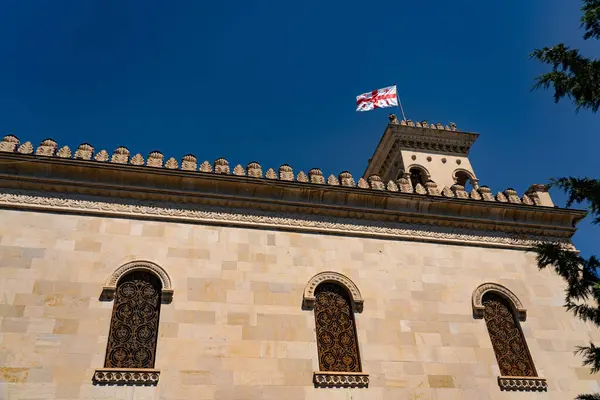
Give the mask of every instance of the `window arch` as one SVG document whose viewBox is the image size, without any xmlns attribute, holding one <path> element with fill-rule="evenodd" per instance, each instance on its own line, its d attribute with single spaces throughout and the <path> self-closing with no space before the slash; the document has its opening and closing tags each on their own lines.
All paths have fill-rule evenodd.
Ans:
<svg viewBox="0 0 600 400">
<path fill-rule="evenodd" d="M 127 274 L 133 271 L 145 271 L 159 278 L 161 288 L 161 299 L 162 303 L 170 303 L 174 293 L 169 275 L 161 266 L 149 261 L 133 261 L 125 264 L 116 269 L 108 278 L 105 282 L 101 296 L 101 300 L 108 301 L 113 300 L 117 287 L 117 283 Z"/>
<path fill-rule="evenodd" d="M 133 270 L 122 277 L 117 284 L 116 289 L 105 359 L 105 368 L 138 368 L 149 369 L 154 368 L 158 330 L 158 326 L 161 302 L 161 293 L 162 287 L 160 279 L 155 275 L 147 271 L 141 270 Z"/>
<path fill-rule="evenodd" d="M 430 176 L 430 175 L 423 167 L 419 166 L 412 166 L 408 168 L 410 176 L 411 183 L 414 188 L 417 184 L 421 184 L 423 187 L 428 180 L 429 180 Z"/>
<path fill-rule="evenodd" d="M 475 179 L 474 175 L 469 171 L 465 169 L 459 168 L 453 172 L 453 176 L 455 183 L 459 184 L 460 185 L 465 186 L 474 179 Z"/>
</svg>

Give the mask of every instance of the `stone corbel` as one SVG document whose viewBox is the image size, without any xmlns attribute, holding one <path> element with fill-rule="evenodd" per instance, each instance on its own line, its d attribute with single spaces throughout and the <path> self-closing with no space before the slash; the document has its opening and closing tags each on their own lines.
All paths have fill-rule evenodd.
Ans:
<svg viewBox="0 0 600 400">
<path fill-rule="evenodd" d="M 102 292 L 100 298 L 101 301 L 113 301 L 116 293 L 116 286 L 106 286 L 102 288 Z"/>
</svg>

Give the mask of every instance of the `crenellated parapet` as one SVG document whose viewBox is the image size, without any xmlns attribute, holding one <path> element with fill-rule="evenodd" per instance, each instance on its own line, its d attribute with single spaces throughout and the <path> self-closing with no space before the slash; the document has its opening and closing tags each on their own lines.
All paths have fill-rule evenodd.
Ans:
<svg viewBox="0 0 600 400">
<path fill-rule="evenodd" d="M 7 208 L 159 220 L 256 227 L 364 236 L 522 249 L 529 249 L 538 242 L 551 241 L 573 247 L 570 240 L 585 212 L 554 207 L 545 185 L 533 185 L 521 195 L 512 188 L 494 192 L 473 177 L 467 182 L 472 186 L 467 190 L 462 180 L 444 184 L 426 176 L 417 177 L 409 170 L 395 175 L 390 180 L 375 172 L 354 178 L 348 170 L 337 174 L 325 173 L 319 168 L 295 170 L 288 163 L 277 167 L 264 167 L 255 160 L 247 164 L 232 164 L 225 158 L 202 161 L 190 153 L 177 160 L 156 150 L 146 155 L 134 153 L 122 145 L 111 152 L 96 149 L 86 142 L 73 149 L 46 138 L 36 149 L 30 142 L 21 142 L 15 135 L 9 135 L 0 141 L 0 207 Z"/>
<path fill-rule="evenodd" d="M 389 116 L 390 124 L 422 128 L 426 128 L 440 130 L 454 131 L 458 131 L 456 124 L 452 122 L 445 126 L 438 122 L 434 124 L 433 123 L 429 124 L 426 120 L 420 121 L 422 122 L 410 120 L 398 120 L 395 114 L 390 114 Z"/>
<path fill-rule="evenodd" d="M 172 157 L 165 162 L 163 153 L 154 150 L 145 158 L 139 153 L 132 156 L 128 148 L 121 146 L 116 148 L 111 155 L 105 150 L 101 150 L 96 153 L 94 147 L 87 143 L 81 143 L 73 153 L 68 146 L 60 146 L 52 139 L 45 139 L 35 150 L 30 142 L 21 143 L 15 135 L 6 135 L 0 143 L 0 152 L 46 157 L 87 161 L 91 162 L 119 164 L 124 168 L 131 166 L 156 169 L 175 170 L 207 174 L 231 175 L 243 179 L 258 179 L 276 181 L 293 182 L 310 185 L 325 185 L 374 191 L 422 196 L 443 197 L 458 201 L 462 200 L 492 202 L 530 206 L 553 206 L 543 199 L 549 198 L 545 185 L 534 185 L 525 193 L 520 196 L 512 187 L 493 194 L 489 187 L 479 184 L 468 193 L 462 185 L 455 184 L 450 187 L 440 187 L 432 180 L 413 186 L 407 173 L 398 179 L 385 181 L 379 176 L 375 174 L 356 180 L 349 171 L 343 171 L 338 175 L 330 174 L 327 178 L 319 168 L 312 168 L 307 173 L 300 171 L 295 175 L 292 166 L 283 163 L 278 169 L 268 168 L 263 174 L 263 168 L 258 162 L 252 161 L 244 167 L 238 163 L 232 170 L 226 158 L 217 158 L 214 162 L 204 161 L 199 164 L 196 156 L 188 153 L 179 161 Z M 399 124 L 404 125 L 422 127 L 426 122 L 414 124 L 410 121 L 400 121 Z M 456 130 L 456 126 L 451 124 L 448 130 Z M 436 124 L 434 129 L 445 129 Z"/>
</svg>

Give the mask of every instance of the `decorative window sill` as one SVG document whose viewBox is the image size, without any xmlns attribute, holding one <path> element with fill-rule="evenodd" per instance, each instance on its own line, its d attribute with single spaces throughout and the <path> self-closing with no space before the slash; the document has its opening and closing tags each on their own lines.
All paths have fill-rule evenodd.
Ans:
<svg viewBox="0 0 600 400">
<path fill-rule="evenodd" d="M 506 391 L 547 391 L 547 383 L 545 378 L 537 377 L 528 377 L 506 376 L 498 376 L 498 383 L 501 390 Z"/>
<path fill-rule="evenodd" d="M 155 369 L 137 368 L 101 368 L 94 371 L 93 381 L 95 384 L 110 385 L 116 384 L 137 385 L 156 385 L 158 382 L 160 374 L 160 370 Z"/>
<path fill-rule="evenodd" d="M 313 380 L 315 387 L 328 388 L 334 387 L 355 388 L 366 388 L 369 384 L 369 375 L 361 372 L 337 372 L 322 371 L 318 372 L 314 372 Z"/>
</svg>

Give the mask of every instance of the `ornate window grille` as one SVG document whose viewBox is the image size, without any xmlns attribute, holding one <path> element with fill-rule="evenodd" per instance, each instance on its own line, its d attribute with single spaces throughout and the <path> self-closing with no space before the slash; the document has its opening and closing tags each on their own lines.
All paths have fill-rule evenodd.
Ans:
<svg viewBox="0 0 600 400">
<path fill-rule="evenodd" d="M 107 347 L 105 362 L 105 368 L 118 368 L 123 369 L 136 368 L 149 369 L 154 367 L 157 340 L 162 288 L 160 281 L 155 275 L 145 271 L 133 271 L 122 278 L 117 285 Z"/>
<path fill-rule="evenodd" d="M 347 372 L 361 372 L 361 367 L 357 339 L 354 317 L 350 300 L 346 290 L 336 283 L 326 282 L 318 286 L 316 290 L 315 315 L 317 341 L 320 371 Z"/>
<path fill-rule="evenodd" d="M 486 293 L 483 298 L 484 313 L 484 317 L 500 370 L 503 376 L 535 377 L 537 373 L 519 323 L 507 302 L 504 298 L 492 293 Z"/>
<path fill-rule="evenodd" d="M 501 390 L 522 391 L 547 391 L 547 383 L 545 379 L 538 377 L 533 361 L 519 323 L 515 314 L 505 298 L 492 292 L 488 292 L 483 295 L 482 301 L 484 317 L 501 374 L 497 379 Z"/>
<path fill-rule="evenodd" d="M 547 384 L 546 379 L 538 376 L 524 336 L 521 329 L 519 321 L 526 321 L 527 311 L 517 296 L 507 288 L 497 283 L 489 282 L 479 285 L 474 291 L 472 296 L 473 318 L 484 318 L 501 374 L 497 379 L 501 390 L 516 391 L 547 391 Z"/>
<path fill-rule="evenodd" d="M 319 360 L 319 371 L 314 372 L 313 381 L 316 387 L 337 387 L 366 388 L 369 384 L 369 374 L 362 372 L 359 353 L 354 312 L 363 312 L 363 300 L 357 286 L 347 277 L 339 273 L 331 271 L 324 271 L 311 278 L 305 287 L 303 299 L 303 310 L 314 310 L 316 329 L 317 349 Z"/>
</svg>

